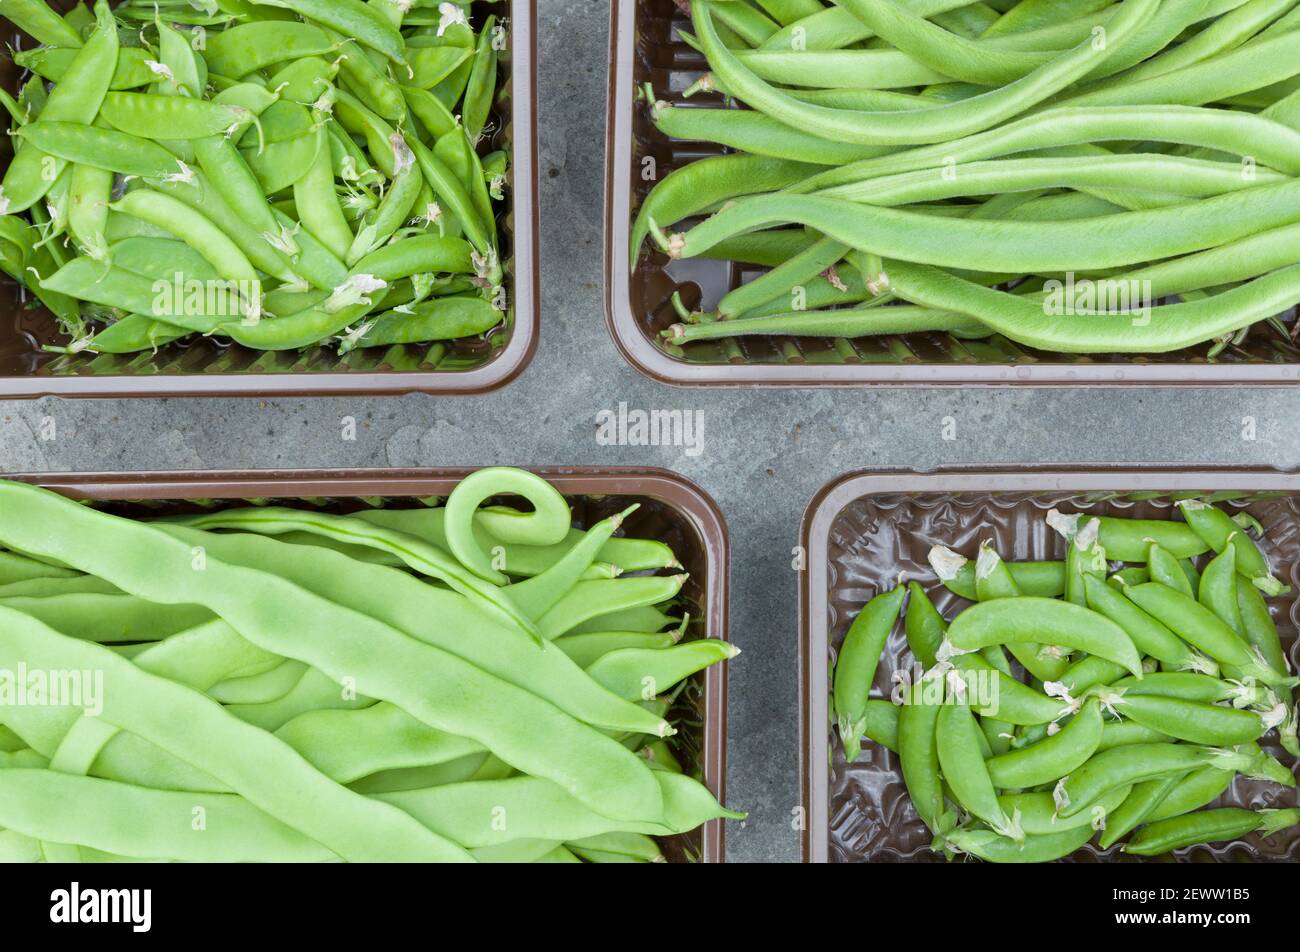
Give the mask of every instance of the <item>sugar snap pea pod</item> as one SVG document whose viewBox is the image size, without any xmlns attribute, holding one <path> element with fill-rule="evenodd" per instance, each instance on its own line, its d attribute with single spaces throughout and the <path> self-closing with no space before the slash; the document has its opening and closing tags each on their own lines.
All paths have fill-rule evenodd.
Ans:
<svg viewBox="0 0 1300 952">
<path fill-rule="evenodd" d="M 44 46 L 78 49 L 82 46 L 82 39 L 78 31 L 59 15 L 52 10 L 44 0 L 3 0 L 0 4 L 0 14 Z"/>
<path fill-rule="evenodd" d="M 945 842 L 950 849 L 969 854 L 987 862 L 1000 863 L 1039 863 L 1056 861 L 1070 855 L 1080 849 L 1092 838 L 1094 832 L 1090 824 L 1054 833 L 1025 837 L 1020 841 L 1002 836 L 991 830 L 960 829 L 946 835 Z"/>
<path fill-rule="evenodd" d="M 901 706 L 889 701 L 873 699 L 868 701 L 865 712 L 865 725 L 863 733 L 865 737 L 895 753 L 899 753 L 899 719 Z"/>
<path fill-rule="evenodd" d="M 999 800 L 1004 812 L 1009 816 L 1019 813 L 1022 828 L 1030 841 L 1033 837 L 1062 833 L 1084 827 L 1095 830 L 1104 824 L 1108 830 L 1110 823 L 1110 818 L 1125 800 L 1132 788 L 1122 787 L 1108 793 L 1090 811 L 1086 811 L 1067 819 L 1058 816 L 1052 795 L 1047 792 L 1037 792 L 1002 795 Z"/>
<path fill-rule="evenodd" d="M 308 662 L 335 679 L 354 678 L 359 691 L 397 704 L 427 724 L 479 741 L 522 770 L 555 780 L 584 800 L 619 818 L 654 816 L 662 809 L 657 789 L 651 789 L 645 766 L 617 743 L 594 732 L 560 710 L 458 658 L 365 615 L 338 606 L 280 578 L 208 557 L 204 573 L 190 570 L 191 546 L 153 527 L 95 512 L 54 494 L 23 484 L 1 484 L 0 537 L 7 544 L 74 564 L 161 604 L 184 604 L 197 599 L 230 620 L 248 640 L 272 652 Z M 143 575 L 119 555 L 124 548 L 137 553 L 150 569 Z M 56 539 L 37 526 L 48 526 L 54 518 L 69 528 Z M 303 629 L 317 632 L 310 640 L 295 636 Z M 281 614 L 295 623 L 280 625 L 273 618 Z"/>
<path fill-rule="evenodd" d="M 1149 816 L 1188 775 L 1171 774 L 1135 784 L 1130 788 L 1130 793 L 1119 807 L 1109 814 L 1106 826 L 1097 842 L 1102 849 L 1108 849 L 1133 830 L 1147 821 Z M 1217 775 L 1232 779 L 1230 773 L 1205 767 Z"/>
<path fill-rule="evenodd" d="M 1268 563 L 1253 540 L 1243 531 L 1221 510 L 1211 505 L 1194 500 L 1184 500 L 1177 503 L 1189 526 L 1216 552 L 1222 553 L 1230 544 L 1235 543 L 1237 571 L 1267 595 L 1274 596 L 1286 594 L 1290 588 L 1272 576 Z"/>
<path fill-rule="evenodd" d="M 1289 662 L 1282 648 L 1277 628 L 1263 594 L 1254 585 L 1237 585 L 1238 607 L 1246 639 L 1264 658 L 1271 668 L 1283 673 L 1290 673 Z"/>
<path fill-rule="evenodd" d="M 925 670 L 929 670 L 936 662 L 936 653 L 943 642 L 947 628 L 947 624 L 930 599 L 924 587 L 914 580 L 908 584 L 909 597 L 905 617 L 905 630 L 909 648 Z"/>
<path fill-rule="evenodd" d="M 631 242 L 631 268 L 635 270 L 642 246 L 649 233 L 652 219 L 663 227 L 679 222 L 715 205 L 744 195 L 780 189 L 806 178 L 815 167 L 810 164 L 747 154 L 731 154 L 701 160 L 673 171 L 657 183 L 641 205 L 632 229 Z"/>
<path fill-rule="evenodd" d="M 1213 612 L 1225 624 L 1240 636 L 1245 634 L 1237 596 L 1236 541 L 1230 543 L 1221 553 L 1208 563 L 1201 577 L 1197 592 L 1198 601 Z"/>
<path fill-rule="evenodd" d="M 408 219 L 424 182 L 413 155 L 400 135 L 395 135 L 392 140 L 393 149 L 398 158 L 396 176 L 378 208 L 372 214 L 367 216 L 346 253 L 345 260 L 350 267 L 386 243 Z"/>
<path fill-rule="evenodd" d="M 1087 577 L 1104 578 L 1107 567 L 1106 551 L 1098 542 L 1100 523 L 1095 519 L 1088 519 L 1072 537 L 1067 537 L 1068 549 L 1066 564 L 1066 599 L 1074 604 L 1087 607 L 1085 581 Z"/>
<path fill-rule="evenodd" d="M 409 64 L 414 75 L 410 78 L 412 86 L 427 90 L 437 85 L 474 54 L 472 49 L 447 45 L 435 47 L 409 47 L 408 52 Z"/>
<path fill-rule="evenodd" d="M 1067 694 L 1072 697 L 1079 697 L 1089 689 L 1100 685 L 1109 684 L 1127 673 L 1123 666 L 1099 657 L 1089 655 L 1080 659 L 1069 666 L 1057 683 L 1062 686 Z"/>
<path fill-rule="evenodd" d="M 1195 557 L 1209 550 L 1209 546 L 1194 533 L 1187 524 L 1166 520 L 1141 520 L 1099 516 L 1100 528 L 1099 541 L 1110 558 L 1127 562 L 1143 562 L 1147 560 L 1149 546 L 1154 542 L 1176 559 Z"/>
<path fill-rule="evenodd" d="M 1189 597 L 1196 596 L 1191 583 L 1178 560 L 1159 545 L 1152 543 L 1149 548 L 1147 559 L 1148 570 L 1153 582 L 1165 585 Z"/>
<path fill-rule="evenodd" d="M 1140 681 L 1129 677 L 1113 681 L 1109 686 L 1115 690 L 1122 690 L 1127 695 L 1153 695 L 1211 704 L 1232 700 L 1238 708 L 1255 703 L 1261 691 L 1257 688 L 1237 682 L 1227 681 L 1208 675 L 1190 672 L 1156 672 L 1148 674 Z"/>
<path fill-rule="evenodd" d="M 848 631 L 837 655 L 833 689 L 833 705 L 837 724 L 848 762 L 854 762 L 860 751 L 860 740 L 865 731 L 866 705 L 879 661 L 887 640 L 897 621 L 908 590 L 901 585 L 888 592 L 878 594 L 861 610 Z"/>
<path fill-rule="evenodd" d="M 713 640 L 698 640 L 659 650 L 634 648 L 619 649 L 604 655 L 587 668 L 587 673 L 598 683 L 625 700 L 650 700 L 707 667 L 736 657 L 740 650 L 726 642 Z"/>
<path fill-rule="evenodd" d="M 228 794 L 196 794 L 158 790 L 48 770 L 0 770 L 0 823 L 40 839 L 81 843 L 103 851 L 131 857 L 147 857 L 193 862 L 337 862 L 336 853 L 252 805 L 246 799 Z M 195 809 L 202 808 L 206 823 L 199 829 L 194 826 Z"/>
<path fill-rule="evenodd" d="M 679 642 L 674 632 L 652 633 L 622 632 L 607 632 L 568 636 L 557 639 L 554 644 L 579 666 L 586 668 L 605 655 L 624 648 L 633 648 L 645 650 L 660 650 L 668 648 Z"/>
<path fill-rule="evenodd" d="M 955 814 L 946 810 L 938 751 L 937 723 L 943 707 L 944 680 L 942 675 L 932 672 L 906 689 L 906 702 L 899 711 L 898 728 L 899 762 L 911 804 L 931 832 L 938 836 L 952 829 L 956 821 Z M 933 702 L 927 699 L 927 694 L 939 695 Z"/>
<path fill-rule="evenodd" d="M 1255 831 L 1266 837 L 1300 823 L 1300 809 L 1262 810 L 1257 812 L 1236 808 L 1221 808 L 1168 819 L 1149 824 L 1137 833 L 1124 847 L 1125 852 L 1133 855 L 1150 856 L 1158 855 L 1189 846 L 1238 839 Z"/>
<path fill-rule="evenodd" d="M 1128 718 L 1169 735 L 1192 743 L 1216 746 L 1233 746 L 1255 740 L 1268 730 L 1260 715 L 1245 710 L 1157 695 L 1123 694 L 1117 697 L 1115 692 L 1102 695 L 1107 704 Z"/>
<path fill-rule="evenodd" d="M 1045 725 L 1073 712 L 1071 706 L 1062 700 L 1050 697 L 1000 672 L 980 654 L 966 654 L 953 657 L 950 662 L 957 671 L 967 675 L 977 675 L 994 680 L 994 686 L 990 688 L 991 699 L 984 703 L 978 691 L 972 693 L 971 702 L 976 713 L 1018 725 Z"/>
<path fill-rule="evenodd" d="M 253 0 L 254 4 L 291 10 L 309 21 L 315 22 L 356 40 L 382 54 L 399 66 L 405 66 L 405 44 L 399 31 L 380 13 L 359 0 Z"/>
<path fill-rule="evenodd" d="M 1019 841 L 1025 838 L 1016 818 L 1006 816 L 997 798 L 996 792 L 981 751 L 979 728 L 969 706 L 965 704 L 947 704 L 940 709 L 936 724 L 936 745 L 938 758 L 945 782 L 958 803 L 1000 835 Z"/>
<path fill-rule="evenodd" d="M 326 550 L 287 554 L 284 542 L 244 535 L 216 535 L 170 525 L 166 530 L 191 546 L 251 568 L 271 571 L 284 562 L 290 564 L 279 572 L 295 584 L 369 616 L 460 657 L 502 680 L 516 684 L 580 719 L 600 726 L 659 735 L 670 731 L 665 722 L 640 707 L 621 702 L 592 682 L 561 651 L 537 651 L 530 642 L 495 623 L 492 615 L 476 611 L 444 592 L 385 567 L 362 565 Z M 454 629 L 439 620 L 465 617 L 465 626 Z"/>
<path fill-rule="evenodd" d="M 393 858 L 453 860 L 464 857 L 462 852 L 405 815 L 334 785 L 282 742 L 225 714 L 215 702 L 170 681 L 146 673 L 102 648 L 66 638 L 19 613 L 4 611 L 6 622 L 0 644 L 9 664 L 21 659 L 71 670 L 104 670 L 105 683 L 103 721 L 141 736 L 216 773 L 253 804 L 282 821 L 291 820 L 295 827 L 341 856 L 355 860 Z M 310 795 L 313 809 L 304 812 L 302 802 Z M 194 736 L 201 731 L 202 750 L 195 749 Z"/>
<path fill-rule="evenodd" d="M 1204 767 L 1182 776 L 1144 818 L 1144 822 L 1155 822 L 1192 812 L 1212 803 L 1225 793 L 1232 786 L 1235 776 L 1232 772 L 1220 770 L 1214 767 Z"/>
<path fill-rule="evenodd" d="M 1125 595 L 1154 617 L 1158 618 L 1180 637 L 1223 665 L 1238 669 L 1242 675 L 1256 678 L 1263 683 L 1285 687 L 1293 683 L 1284 673 L 1273 671 L 1249 645 L 1210 611 L 1190 597 L 1167 586 L 1154 582 L 1125 589 Z"/>
<path fill-rule="evenodd" d="M 1020 597 L 978 604 L 959 615 L 949 627 L 948 639 L 955 647 L 964 651 L 974 651 L 991 645 L 1014 643 L 1028 637 L 1037 637 L 1047 642 L 1102 657 L 1122 665 L 1139 679 L 1142 674 L 1141 658 L 1125 631 L 1103 616 L 1067 602 L 1035 597 Z"/>
<path fill-rule="evenodd" d="M 757 77 L 730 51 L 721 44 L 711 19 L 714 3 L 692 4 L 694 26 L 710 63 L 727 89 L 751 106 L 787 123 L 822 131 L 844 141 L 886 145 L 901 145 L 944 141 L 983 130 L 1018 115 L 1095 70 L 1112 50 L 1118 49 L 1159 8 L 1155 0 L 1129 0 L 1108 26 L 1108 44 L 1100 54 L 1087 42 L 1041 66 L 1017 82 L 973 99 L 912 113 L 847 113 L 839 116 L 836 110 L 800 103 Z"/>
<path fill-rule="evenodd" d="M 1052 599 L 1063 594 L 1065 587 L 1065 567 L 1063 562 L 1009 562 L 1004 563 L 1022 594 Z M 935 546 L 928 555 L 929 563 L 946 588 L 965 599 L 976 600 L 976 565 L 962 556 L 943 546 Z"/>
<path fill-rule="evenodd" d="M 985 762 L 988 773 L 995 786 L 1002 788 L 1031 788 L 1057 780 L 1073 771 L 1092 757 L 1101 741 L 1102 729 L 1102 718 L 1099 704 L 1093 699 L 1086 703 L 1080 712 L 1058 733 L 1030 746 L 996 756 Z"/>
<path fill-rule="evenodd" d="M 97 0 L 95 8 L 96 28 L 89 40 L 77 53 L 63 81 L 52 88 L 39 116 L 47 121 L 93 123 L 105 99 L 115 71 L 119 46 L 116 24 L 105 0 Z M 50 190 L 65 164 L 60 160 L 55 160 L 52 168 L 47 168 L 48 157 L 35 147 L 20 149 L 11 162 L 0 185 L 0 214 L 15 214 L 35 206 Z"/>
<path fill-rule="evenodd" d="M 1085 589 L 1088 605 L 1093 611 L 1103 615 L 1125 630 L 1139 652 L 1152 657 L 1178 670 L 1197 671 L 1212 675 L 1219 673 L 1214 662 L 1193 650 L 1169 629 L 1136 605 L 1120 591 L 1090 575 L 1085 581 Z"/>
<path fill-rule="evenodd" d="M 1213 765 L 1228 772 L 1234 770 L 1251 759 L 1246 755 L 1205 747 L 1177 744 L 1156 744 L 1123 745 L 1098 754 L 1058 784 L 1055 795 L 1062 816 L 1073 816 L 1090 806 L 1108 791 L 1118 786 L 1133 784 L 1170 774 L 1184 775 L 1193 769 Z"/>
<path fill-rule="evenodd" d="M 979 601 L 983 602 L 1001 598 L 1014 598 L 1022 595 L 1003 559 L 988 542 L 982 544 L 976 563 L 976 595 Z M 1044 681 L 1055 681 L 1062 677 L 1069 663 L 1068 657 L 1058 650 L 1032 642 L 1019 642 L 1006 645 L 1007 650 L 1035 677 Z"/>
<path fill-rule="evenodd" d="M 1107 721 L 1103 727 L 1102 739 L 1098 747 L 1098 753 L 1109 749 L 1137 744 L 1147 744 L 1171 742 L 1173 738 L 1158 731 L 1130 721 Z"/>
<path fill-rule="evenodd" d="M 106 260 L 108 256 L 108 243 L 105 236 L 114 180 L 114 173 L 88 165 L 76 164 L 72 168 L 69 196 L 67 227 L 69 234 L 82 253 L 98 260 Z"/>
</svg>

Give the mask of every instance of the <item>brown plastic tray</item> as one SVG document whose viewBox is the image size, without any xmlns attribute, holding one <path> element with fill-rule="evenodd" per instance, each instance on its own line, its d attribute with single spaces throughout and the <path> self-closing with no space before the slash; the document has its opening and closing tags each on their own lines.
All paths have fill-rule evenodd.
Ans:
<svg viewBox="0 0 1300 952">
<path fill-rule="evenodd" d="M 536 10 L 534 0 L 507 0 L 510 37 L 509 49 L 503 52 L 499 94 L 492 120 L 497 128 L 491 147 L 512 152 L 508 206 L 499 219 L 510 309 L 503 328 L 472 340 L 360 350 L 341 357 L 331 348 L 318 347 L 304 352 L 262 353 L 210 339 L 181 341 L 151 353 L 121 356 L 84 354 L 71 356 L 42 352 L 43 345 L 65 342 L 52 315 L 40 306 L 30 310 L 27 290 L 0 274 L 0 398 L 175 396 L 284 396 L 424 393 L 442 395 L 465 395 L 491 392 L 513 381 L 531 361 L 540 335 L 537 168 Z M 6 21 L 0 21 L 0 43 L 17 48 L 29 48 L 33 42 Z M 15 91 L 21 72 L 8 56 L 0 57 L 0 86 Z M 11 152 L 7 137 L 0 137 L 0 169 L 7 167 Z M 52 6 L 66 11 L 74 0 L 53 0 Z"/>
<path fill-rule="evenodd" d="M 1158 469 L 1096 471 L 1047 469 L 1025 472 L 966 470 L 925 474 L 891 472 L 852 474 L 833 482 L 814 498 L 805 516 L 802 538 L 808 561 L 801 592 L 802 783 L 807 822 L 802 845 L 805 862 L 942 862 L 929 848 L 931 837 L 910 804 L 894 754 L 868 741 L 858 761 L 848 766 L 828 709 L 834 657 L 852 619 L 871 597 L 901 579 L 921 581 L 947 619 L 964 601 L 941 587 L 926 561 L 930 546 L 940 543 L 973 558 L 981 541 L 990 537 L 1008 560 L 1063 559 L 1064 543 L 1043 522 L 1048 508 L 1143 518 L 1168 518 L 1173 498 L 1216 492 L 1234 497 L 1222 505 L 1248 508 L 1266 528 L 1262 548 L 1276 572 L 1288 575 L 1293 593 L 1269 602 L 1293 667 L 1300 661 L 1300 475 L 1274 471 Z M 1294 862 L 1300 859 L 1300 830 L 1292 829 L 1263 841 L 1254 836 L 1230 845 L 1184 849 L 1174 854 L 1178 862 Z M 1296 790 L 1238 777 L 1219 805 L 1254 808 L 1297 805 Z M 876 678 L 876 695 L 886 697 L 893 673 L 913 663 L 900 623 L 890 638 Z M 1079 862 L 1135 861 L 1115 847 L 1105 852 L 1090 844 L 1071 858 Z M 1271 739 L 1262 745 L 1295 770 L 1291 759 Z"/>
<path fill-rule="evenodd" d="M 194 510 L 217 501 L 255 500 L 258 505 L 284 505 L 347 513 L 380 501 L 392 506 L 409 505 L 413 500 L 446 495 L 473 469 L 433 469 L 423 470 L 280 471 L 199 473 L 195 472 L 64 475 L 36 474 L 7 477 L 46 487 L 75 499 L 87 500 L 124 515 Z M 671 546 L 690 577 L 680 597 L 693 615 L 686 638 L 728 639 L 729 540 L 724 518 L 714 501 L 697 485 L 674 473 L 660 469 L 572 468 L 532 468 L 570 498 L 578 525 L 586 526 L 622 510 L 633 501 L 641 506 L 624 524 L 625 534 L 661 540 Z M 671 741 L 686 770 L 700 779 L 725 803 L 727 716 L 727 680 L 724 662 L 697 675 L 669 716 L 680 730 Z M 723 821 L 713 821 L 696 831 L 660 840 L 668 861 L 719 863 L 726 857 Z"/>
<path fill-rule="evenodd" d="M 608 105 L 605 258 L 607 320 L 612 336 L 626 359 L 643 373 L 663 383 L 706 386 L 1021 385 L 1269 385 L 1300 381 L 1300 348 L 1281 342 L 1268 327 L 1254 329 L 1240 348 L 1229 348 L 1214 364 L 1205 360 L 1206 347 L 1153 357 L 1111 356 L 1082 357 L 1031 350 L 997 336 L 985 341 L 964 341 L 939 333 L 840 340 L 770 336 L 694 342 L 683 347 L 664 344 L 659 333 L 679 321 L 670 303 L 673 293 L 680 290 L 688 307 L 711 310 L 724 294 L 762 271 L 730 262 L 699 259 L 672 261 L 657 250 L 643 250 L 636 272 L 629 271 L 630 227 L 637 210 L 655 182 L 643 180 L 643 159 L 653 158 L 658 179 L 689 162 L 727 151 L 716 144 L 672 140 L 658 132 L 634 92 L 650 82 L 658 98 L 679 106 L 720 106 L 720 95 L 700 95 L 684 100 L 681 93 L 707 70 L 705 59 L 680 40 L 678 30 L 689 27 L 689 19 L 673 0 L 612 0 L 610 94 Z"/>
</svg>

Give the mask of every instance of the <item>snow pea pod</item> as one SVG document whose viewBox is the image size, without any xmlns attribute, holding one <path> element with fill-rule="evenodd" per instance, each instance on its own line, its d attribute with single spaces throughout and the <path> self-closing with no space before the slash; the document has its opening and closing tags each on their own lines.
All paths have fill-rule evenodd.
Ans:
<svg viewBox="0 0 1300 952">
<path fill-rule="evenodd" d="M 877 595 L 858 614 L 845 637 L 837 656 L 833 690 L 833 704 L 838 727 L 848 762 L 856 761 L 865 727 L 867 700 L 874 681 L 875 672 L 886 642 L 897 621 L 908 590 L 901 585 L 888 592 Z"/>
<path fill-rule="evenodd" d="M 213 73 L 238 79 L 277 63 L 288 62 L 310 56 L 327 56 L 336 52 L 336 43 L 326 32 L 312 24 L 287 21 L 251 21 L 209 35 L 204 55 Z"/>
<path fill-rule="evenodd" d="M 96 27 L 91 37 L 77 53 L 63 81 L 51 90 L 39 115 L 47 121 L 93 123 L 106 99 L 116 67 L 119 45 L 117 28 L 106 0 L 97 0 L 95 7 Z M 54 160 L 52 169 L 45 166 L 49 158 L 36 147 L 20 149 L 13 158 L 0 185 L 0 214 L 14 214 L 28 209 L 43 199 L 53 186 L 65 164 L 60 160 Z"/>
<path fill-rule="evenodd" d="M 375 9 L 358 0 L 252 0 L 258 6 L 269 6 L 293 11 L 305 19 L 328 27 L 356 40 L 382 54 L 399 66 L 406 66 L 405 44 L 399 31 Z"/>
<path fill-rule="evenodd" d="M 489 302 L 480 297 L 459 296 L 443 298 L 385 312 L 366 324 L 355 346 L 368 347 L 470 338 L 487 333 L 502 322 L 504 315 Z"/>
</svg>

